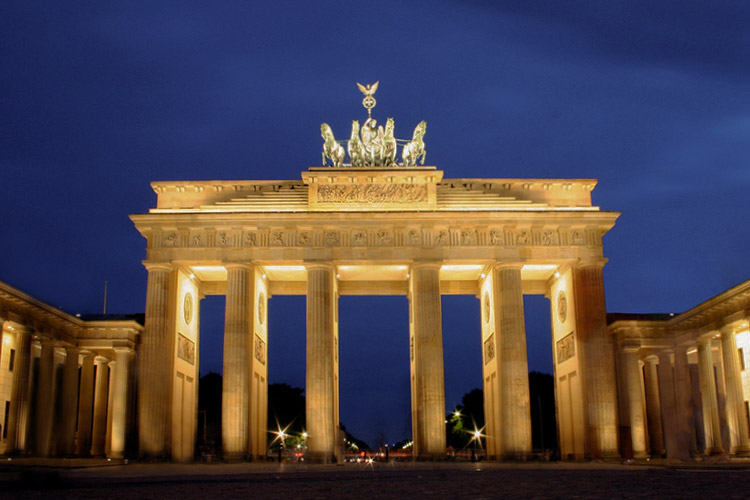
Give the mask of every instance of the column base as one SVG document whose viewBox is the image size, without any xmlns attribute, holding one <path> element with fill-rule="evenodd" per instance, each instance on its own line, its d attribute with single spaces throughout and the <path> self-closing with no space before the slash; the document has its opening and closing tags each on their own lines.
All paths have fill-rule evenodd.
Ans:
<svg viewBox="0 0 750 500">
<path fill-rule="evenodd" d="M 705 450 L 705 456 L 715 456 L 724 455 L 725 453 L 723 449 L 724 448 L 717 447 L 713 447 L 715 448 L 709 448 Z"/>
<path fill-rule="evenodd" d="M 651 458 L 649 454 L 645 452 L 634 452 L 633 458 L 637 460 L 644 460 L 649 459 Z"/>
<path fill-rule="evenodd" d="M 319 452 L 312 452 L 308 451 L 305 455 L 305 462 L 317 464 L 332 464 L 337 463 L 336 458 L 333 453 Z"/>
<path fill-rule="evenodd" d="M 413 459 L 416 461 L 440 461 L 447 460 L 446 454 L 442 453 L 420 453 Z"/>
<path fill-rule="evenodd" d="M 501 461 L 506 462 L 526 462 L 528 457 L 528 453 L 524 452 L 512 452 L 510 453 L 506 453 L 501 456 Z"/>
<path fill-rule="evenodd" d="M 222 458 L 226 461 L 236 462 L 251 461 L 252 457 L 242 452 L 238 453 L 224 453 Z"/>
<path fill-rule="evenodd" d="M 739 457 L 750 457 L 750 447 L 737 447 L 732 454 L 732 456 Z"/>
</svg>

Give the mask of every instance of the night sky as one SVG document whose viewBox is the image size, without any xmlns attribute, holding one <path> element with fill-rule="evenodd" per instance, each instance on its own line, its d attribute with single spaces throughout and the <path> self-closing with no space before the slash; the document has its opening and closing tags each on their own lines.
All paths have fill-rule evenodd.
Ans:
<svg viewBox="0 0 750 500">
<path fill-rule="evenodd" d="M 417 122 L 427 120 L 427 163 L 445 171 L 445 177 L 597 178 L 594 204 L 623 214 L 605 240 L 605 291 L 609 312 L 680 312 L 750 277 L 747 195 L 750 185 L 750 4 L 743 1 L 480 2 L 476 1 L 276 2 L 243 1 L 45 2 L 5 0 L 0 8 L 0 179 L 2 183 L 0 279 L 70 313 L 101 313 L 104 281 L 109 281 L 108 313 L 143 312 L 146 302 L 145 242 L 127 216 L 156 206 L 151 180 L 295 179 L 320 161 L 320 122 L 329 122 L 340 139 L 347 136 L 351 120 L 365 118 L 356 84 L 380 81 L 375 118 L 395 117 L 397 137 L 408 138 Z M 405 439 L 410 433 L 408 374 L 408 314 L 406 297 L 341 297 L 341 419 L 356 436 L 368 441 Z M 481 385 L 478 299 L 452 296 L 443 299 L 447 406 L 458 404 L 463 393 Z M 270 301 L 269 380 L 304 387 L 304 297 L 275 297 Z M 551 372 L 549 302 L 534 296 L 526 301 L 530 369 Z M 202 303 L 201 373 L 220 370 L 223 298 L 210 297 Z"/>
</svg>

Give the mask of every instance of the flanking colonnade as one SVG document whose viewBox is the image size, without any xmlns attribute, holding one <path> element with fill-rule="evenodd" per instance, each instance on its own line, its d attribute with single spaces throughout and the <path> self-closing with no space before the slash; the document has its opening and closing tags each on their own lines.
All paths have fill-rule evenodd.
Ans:
<svg viewBox="0 0 750 500">
<path fill-rule="evenodd" d="M 128 438 L 134 428 L 134 362 L 136 338 L 142 330 L 142 318 L 113 316 L 86 320 L 71 315 L 43 303 L 5 283 L 0 282 L 0 421 L 2 427 L 0 449 L 6 455 L 32 455 L 40 457 L 100 457 L 121 458 L 125 455 Z"/>
<path fill-rule="evenodd" d="M 688 461 L 701 457 L 749 456 L 750 452 L 750 329 L 750 280 L 736 286 L 683 313 L 675 314 L 610 314 L 609 329 L 615 337 L 618 348 L 618 378 L 620 382 L 620 417 L 623 436 L 629 438 L 624 444 L 635 458 L 666 455 L 668 459 Z"/>
</svg>

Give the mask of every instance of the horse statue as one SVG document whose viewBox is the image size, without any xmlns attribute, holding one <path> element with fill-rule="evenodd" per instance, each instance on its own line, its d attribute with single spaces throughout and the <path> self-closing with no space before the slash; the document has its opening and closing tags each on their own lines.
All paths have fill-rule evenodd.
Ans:
<svg viewBox="0 0 750 500">
<path fill-rule="evenodd" d="M 395 127 L 393 118 L 388 118 L 385 127 L 383 142 L 384 149 L 383 156 L 383 166 L 392 166 L 396 164 L 397 143 L 394 134 L 394 129 Z"/>
<path fill-rule="evenodd" d="M 363 145 L 360 139 L 360 128 L 358 120 L 354 120 L 352 123 L 351 135 L 347 145 L 348 153 L 351 160 L 351 165 L 354 167 L 359 167 L 364 166 L 365 162 L 363 155 Z"/>
<path fill-rule="evenodd" d="M 426 121 L 421 121 L 416 127 L 414 131 L 412 140 L 405 145 L 402 150 L 403 166 L 415 166 L 420 158 L 421 157 L 420 165 L 424 165 L 426 154 L 425 145 L 423 139 L 426 132 Z"/>
<path fill-rule="evenodd" d="M 345 150 L 335 139 L 334 135 L 330 126 L 326 123 L 321 123 L 321 135 L 324 140 L 322 159 L 323 166 L 327 166 L 326 158 L 330 159 L 334 167 L 341 167 L 345 156 Z"/>
</svg>

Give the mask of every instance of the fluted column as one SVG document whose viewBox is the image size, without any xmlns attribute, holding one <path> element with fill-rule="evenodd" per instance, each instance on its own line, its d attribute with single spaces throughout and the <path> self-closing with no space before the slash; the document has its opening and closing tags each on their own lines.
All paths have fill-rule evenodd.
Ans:
<svg viewBox="0 0 750 500">
<path fill-rule="evenodd" d="M 231 459 L 248 458 L 249 451 L 250 369 L 252 330 L 253 267 L 249 264 L 232 263 L 227 265 L 227 288 L 225 318 L 222 405 L 222 444 L 225 457 Z"/>
<path fill-rule="evenodd" d="M 502 431 L 500 455 L 504 458 L 513 459 L 523 458 L 532 451 L 527 351 L 522 289 L 521 284 L 521 266 L 516 264 L 497 263 L 493 267 L 493 285 L 495 329 L 500 344 L 499 365 L 501 392 Z"/>
<path fill-rule="evenodd" d="M 721 345 L 727 396 L 726 406 L 730 429 L 733 431 L 731 436 L 732 448 L 731 453 L 735 455 L 746 456 L 750 453 L 750 443 L 748 433 L 747 421 L 745 417 L 744 402 L 742 387 L 742 382 L 735 334 L 733 328 L 724 328 L 721 333 Z"/>
<path fill-rule="evenodd" d="M 603 262 L 583 262 L 573 269 L 577 332 L 581 354 L 580 358 L 585 393 L 587 430 L 589 454 L 592 458 L 618 457 L 618 434 L 617 395 L 613 340 L 607 330 L 602 268 Z"/>
<path fill-rule="evenodd" d="M 110 453 L 113 458 L 123 458 L 125 451 L 127 422 L 128 381 L 129 375 L 130 349 L 124 348 L 115 348 L 115 362 L 111 397 L 112 403 L 112 425 L 110 445 Z"/>
<path fill-rule="evenodd" d="M 27 440 L 30 411 L 30 371 L 31 349 L 31 330 L 21 325 L 13 325 L 16 337 L 16 352 L 13 373 L 13 382 L 11 396 L 10 412 L 8 424 L 8 434 L 6 446 L 6 451 L 12 453 L 27 452 Z"/>
<path fill-rule="evenodd" d="M 84 354 L 81 366 L 79 401 L 78 414 L 77 451 L 78 456 L 85 457 L 90 456 L 92 439 L 92 431 L 94 400 L 94 362 L 95 354 L 88 352 Z"/>
<path fill-rule="evenodd" d="M 628 403 L 628 416 L 631 433 L 631 438 L 634 458 L 641 459 L 647 457 L 646 444 L 645 426 L 643 417 L 644 413 L 642 404 L 643 400 L 643 389 L 641 381 L 641 377 L 638 354 L 639 346 L 625 346 L 621 353 L 621 357 L 623 364 L 625 380 L 625 384 L 627 392 L 626 398 Z"/>
<path fill-rule="evenodd" d="M 170 302 L 173 294 L 171 281 L 172 269 L 169 264 L 147 264 L 148 276 L 145 323 L 138 358 L 138 419 L 139 455 L 150 457 L 163 457 L 168 455 L 171 449 L 172 379 L 174 340 L 169 320 Z"/>
<path fill-rule="evenodd" d="M 703 403 L 703 415 L 705 427 L 706 445 L 706 454 L 711 455 L 723 454 L 724 452 L 722 445 L 720 423 L 713 363 L 710 340 L 702 340 L 698 342 L 698 349 L 699 371 L 702 401 Z"/>
<path fill-rule="evenodd" d="M 338 430 L 337 411 L 335 407 L 335 338 L 335 272 L 332 263 L 307 263 L 307 336 L 306 359 L 306 421 L 308 436 L 308 456 L 311 461 L 328 463 L 334 460 Z"/>
<path fill-rule="evenodd" d="M 35 452 L 37 456 L 46 457 L 50 455 L 50 450 L 54 410 L 54 392 L 53 388 L 54 370 L 54 353 L 55 345 L 53 341 L 46 340 L 41 341 L 41 352 L 36 399 L 35 432 Z"/>
<path fill-rule="evenodd" d="M 661 411 L 661 406 L 659 398 L 659 384 L 657 372 L 657 363 L 653 357 L 647 357 L 645 361 L 644 377 L 645 381 L 646 407 L 647 412 L 649 443 L 651 456 L 662 456 L 665 452 L 662 426 Z"/>
<path fill-rule="evenodd" d="M 66 348 L 66 361 L 63 369 L 62 392 L 61 398 L 62 404 L 57 441 L 57 455 L 65 457 L 75 454 L 75 439 L 76 415 L 78 408 L 78 384 L 79 380 L 78 369 L 78 358 L 79 351 L 76 347 Z"/>
<path fill-rule="evenodd" d="M 676 414 L 673 430 L 677 452 L 681 460 L 688 461 L 693 461 L 693 453 L 697 451 L 695 432 L 695 416 L 689 367 L 686 347 L 677 345 L 674 349 L 674 377 Z"/>
</svg>

